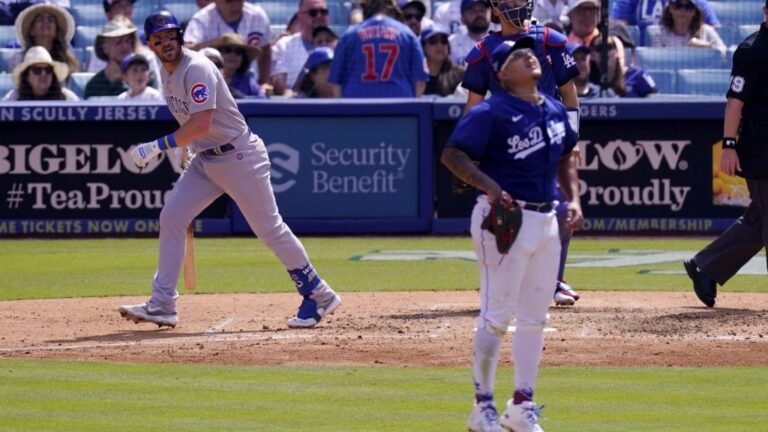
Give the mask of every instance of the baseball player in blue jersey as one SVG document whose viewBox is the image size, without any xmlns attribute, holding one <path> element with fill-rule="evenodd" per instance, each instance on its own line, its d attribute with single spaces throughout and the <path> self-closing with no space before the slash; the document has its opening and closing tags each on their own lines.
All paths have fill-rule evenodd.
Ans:
<svg viewBox="0 0 768 432">
<path fill-rule="evenodd" d="M 489 56 L 489 62 L 502 90 L 475 106 L 459 121 L 441 157 L 442 163 L 460 179 L 476 187 L 479 193 L 471 218 L 471 232 L 480 272 L 480 309 L 473 349 L 473 368 L 476 402 L 469 419 L 469 430 L 477 432 L 501 432 L 503 427 L 516 432 L 542 432 L 537 420 L 539 408 L 532 402 L 542 352 L 552 286 L 556 283 L 556 272 L 561 245 L 559 241 L 555 189 L 556 178 L 568 198 L 566 227 L 576 229 L 582 220 L 575 160 L 570 156 L 579 135 L 571 128 L 564 105 L 554 98 L 537 90 L 537 82 L 544 73 L 536 54 L 536 41 L 531 37 L 523 37 L 513 41 L 501 41 Z M 523 209 L 522 224 L 516 239 L 506 254 L 501 254 L 496 247 L 494 235 L 481 227 L 493 204 L 502 199 L 515 200 Z M 515 383 L 514 395 L 502 416 L 498 417 L 493 392 L 501 343 L 514 317 L 515 321 L 513 352 Z"/>
<path fill-rule="evenodd" d="M 178 295 L 176 287 L 185 248 L 185 231 L 192 219 L 217 198 L 226 192 L 237 204 L 255 233 L 284 265 L 300 293 L 304 298 L 295 317 L 287 321 L 290 327 L 313 327 L 326 315 L 334 312 L 341 303 L 341 299 L 315 271 L 302 244 L 283 221 L 278 211 L 270 181 L 270 164 L 266 148 L 261 138 L 251 132 L 236 104 L 223 77 L 214 64 L 203 55 L 182 46 L 182 31 L 175 17 L 166 10 L 151 14 L 145 21 L 145 33 L 150 47 L 162 63 L 161 75 L 164 96 L 171 112 L 181 126 L 175 132 L 148 143 L 139 144 L 129 151 L 133 161 L 140 167 L 156 162 L 157 156 L 167 149 L 190 147 L 196 154 L 169 194 L 160 215 L 159 252 L 158 267 L 153 279 L 151 300 L 143 304 L 120 306 L 119 311 L 123 317 L 136 322 L 151 322 L 161 326 L 175 327 L 178 322 L 176 303 Z"/>
<path fill-rule="evenodd" d="M 414 33 L 404 24 L 394 18 L 403 15 L 394 0 L 364 0 L 362 3 L 365 21 L 350 27 L 342 36 L 335 50 L 329 81 L 335 85 L 335 96 L 347 98 L 406 97 L 419 97 L 423 95 L 428 75 L 425 59 L 420 42 Z"/>
<path fill-rule="evenodd" d="M 572 80 L 580 74 L 578 68 L 566 45 L 566 36 L 550 28 L 529 22 L 533 12 L 534 0 L 491 0 L 492 12 L 500 21 L 501 32 L 489 32 L 466 56 L 467 67 L 462 86 L 469 91 L 465 112 L 484 99 L 489 89 L 492 94 L 503 90 L 497 77 L 493 72 L 491 61 L 491 54 L 497 46 L 506 41 L 514 41 L 527 36 L 531 37 L 536 41 L 534 49 L 542 69 L 542 76 L 538 83 L 538 91 L 562 101 L 568 110 L 569 120 L 578 133 L 579 113 L 579 102 L 575 86 Z M 555 304 L 562 306 L 573 305 L 580 297 L 571 287 L 564 282 L 564 272 L 568 249 L 573 232 L 563 223 L 566 212 L 564 197 L 561 192 L 558 198 L 561 204 L 557 212 L 561 225 L 562 254 L 554 296 Z M 580 156 L 578 147 L 574 151 L 574 157 L 578 160 Z"/>
</svg>

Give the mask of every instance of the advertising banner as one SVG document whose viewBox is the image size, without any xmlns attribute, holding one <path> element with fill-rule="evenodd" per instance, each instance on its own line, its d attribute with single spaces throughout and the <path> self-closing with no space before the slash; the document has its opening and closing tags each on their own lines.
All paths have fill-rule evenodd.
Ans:
<svg viewBox="0 0 768 432">
<path fill-rule="evenodd" d="M 623 103 L 583 104 L 579 147 L 582 153 L 579 168 L 581 202 L 586 219 L 582 230 L 596 232 L 705 232 L 723 230 L 741 213 L 744 209 L 722 206 L 723 200 L 713 203 L 713 195 L 728 193 L 728 203 L 744 202 L 737 178 L 728 179 L 715 171 L 713 181 L 713 158 L 720 158 L 713 146 L 722 136 L 722 119 L 717 117 L 717 110 L 708 105 L 696 113 L 705 119 L 675 118 L 655 119 L 657 113 L 647 112 L 648 119 L 635 119 L 637 108 Z M 438 231 L 451 232 L 467 229 L 469 215 L 474 202 L 474 194 L 456 194 L 453 179 L 449 172 L 438 164 L 437 173 L 437 220 L 434 224 Z M 447 117 L 436 123 L 438 127 L 435 134 L 436 158 L 450 135 L 455 122 L 451 121 L 451 105 L 443 109 Z M 675 112 L 674 105 L 666 104 L 658 109 L 668 114 Z M 678 117 L 688 113 L 677 106 Z"/>
<path fill-rule="evenodd" d="M 175 153 L 165 153 L 142 169 L 137 168 L 127 152 L 131 145 L 150 140 L 174 130 L 177 126 L 163 107 L 148 105 L 126 106 L 23 106 L 17 107 L 1 107 L 0 113 L 3 135 L 0 154 L 0 235 L 79 235 L 152 234 L 158 231 L 157 219 L 169 193 L 180 173 L 179 160 Z M 198 231 L 225 233 L 230 231 L 229 221 L 222 222 L 228 208 L 224 201 L 213 204 L 201 217 L 208 220 L 195 224 Z"/>
</svg>

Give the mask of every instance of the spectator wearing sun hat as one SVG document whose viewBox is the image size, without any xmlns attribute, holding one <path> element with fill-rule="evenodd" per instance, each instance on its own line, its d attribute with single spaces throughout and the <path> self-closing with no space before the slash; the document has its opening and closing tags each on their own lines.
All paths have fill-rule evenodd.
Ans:
<svg viewBox="0 0 768 432">
<path fill-rule="evenodd" d="M 105 68 L 95 74 L 87 83 L 85 89 L 85 98 L 111 96 L 117 96 L 126 91 L 128 87 L 123 80 L 123 73 L 121 66 L 122 60 L 132 53 L 139 53 L 143 54 L 148 51 L 141 44 L 138 37 L 136 28 L 128 18 L 122 16 L 118 16 L 103 27 L 102 32 L 96 37 L 94 45 L 94 53 L 100 59 L 106 62 Z M 148 85 L 157 88 L 158 84 L 154 71 Z"/>
<path fill-rule="evenodd" d="M 230 88 L 236 90 L 245 97 L 251 97 L 264 98 L 265 96 L 255 76 L 249 69 L 251 62 L 258 58 L 261 51 L 259 47 L 247 44 L 241 35 L 233 32 L 229 32 L 223 34 L 211 43 L 210 47 L 217 49 L 220 53 L 223 61 L 221 71 L 224 78 Z M 233 92 L 233 96 L 240 96 Z"/>
<path fill-rule="evenodd" d="M 11 60 L 10 64 L 16 64 L 20 62 L 26 50 L 33 46 L 41 46 L 48 50 L 53 60 L 66 63 L 70 72 L 76 72 L 80 70 L 80 65 L 70 45 L 75 33 L 75 22 L 71 14 L 65 9 L 57 5 L 40 3 L 28 7 L 21 12 L 14 23 L 19 46 L 23 49 L 15 59 Z"/>
<path fill-rule="evenodd" d="M 69 69 L 66 63 L 54 61 L 48 51 L 43 46 L 33 46 L 26 51 L 23 61 L 13 69 L 12 75 L 16 88 L 7 93 L 1 100 L 5 101 L 26 100 L 66 100 L 75 101 L 79 99 L 73 92 L 63 86 L 69 73 Z"/>
</svg>

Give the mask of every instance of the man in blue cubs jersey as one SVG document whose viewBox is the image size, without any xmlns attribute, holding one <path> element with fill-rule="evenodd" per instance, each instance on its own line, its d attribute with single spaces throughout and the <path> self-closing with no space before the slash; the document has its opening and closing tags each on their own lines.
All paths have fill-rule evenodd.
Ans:
<svg viewBox="0 0 768 432">
<path fill-rule="evenodd" d="M 491 66 L 491 53 L 502 43 L 509 40 L 514 41 L 527 36 L 532 37 L 535 41 L 534 49 L 542 69 L 542 76 L 538 82 L 538 91 L 560 100 L 569 111 L 569 118 L 574 129 L 578 132 L 579 102 L 573 79 L 579 75 L 579 69 L 566 46 L 566 36 L 548 27 L 530 23 L 534 5 L 534 0 L 491 0 L 492 12 L 500 21 L 501 31 L 489 33 L 468 53 L 466 59 L 467 67 L 462 86 L 469 90 L 465 112 L 484 99 L 489 90 L 493 94 L 503 90 L 500 83 Z M 579 296 L 564 280 L 564 270 L 569 245 L 573 232 L 561 224 L 562 254 L 558 281 L 555 287 L 554 299 L 556 304 L 560 306 L 573 305 Z M 561 208 L 557 210 L 562 222 L 565 208 L 565 199 L 560 193 Z M 577 147 L 573 156 L 579 159 L 579 152 Z"/>
<path fill-rule="evenodd" d="M 407 26 L 397 20 L 402 14 L 394 0 L 363 0 L 364 21 L 351 27 L 343 34 L 336 48 L 330 74 L 329 81 L 336 85 L 335 96 L 348 98 L 403 97 L 419 97 L 423 94 L 428 75 L 422 47 L 417 37 Z"/>
<path fill-rule="evenodd" d="M 503 41 L 491 54 L 490 63 L 502 89 L 472 108 L 458 123 L 441 156 L 441 161 L 457 177 L 478 189 L 478 198 L 472 214 L 470 227 L 480 273 L 480 310 L 473 348 L 473 368 L 476 402 L 468 421 L 469 429 L 476 432 L 501 432 L 503 427 L 514 431 L 543 432 L 537 421 L 538 408 L 532 401 L 543 348 L 544 329 L 553 286 L 556 282 L 560 245 L 556 212 L 556 179 L 568 198 L 566 224 L 570 230 L 577 228 L 582 220 L 576 165 L 571 155 L 578 137 L 569 122 L 565 107 L 555 98 L 537 91 L 537 81 L 542 75 L 542 69 L 535 53 L 536 41 L 531 37 L 524 37 L 515 41 Z M 523 209 L 522 225 L 510 250 L 504 255 L 497 250 L 494 235 L 482 228 L 492 203 L 515 200 Z M 493 393 L 495 377 L 502 339 L 514 317 L 516 326 L 513 350 L 515 369 L 514 394 L 502 416 L 498 417 Z"/>
</svg>

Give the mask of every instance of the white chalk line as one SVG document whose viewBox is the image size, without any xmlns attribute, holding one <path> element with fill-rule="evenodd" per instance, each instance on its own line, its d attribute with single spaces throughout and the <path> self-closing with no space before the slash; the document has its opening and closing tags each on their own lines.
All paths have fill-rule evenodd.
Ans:
<svg viewBox="0 0 768 432">
<path fill-rule="evenodd" d="M 204 334 L 209 336 L 219 332 L 226 326 L 235 321 L 234 320 L 233 318 L 228 318 L 223 320 L 206 330 Z"/>
</svg>

